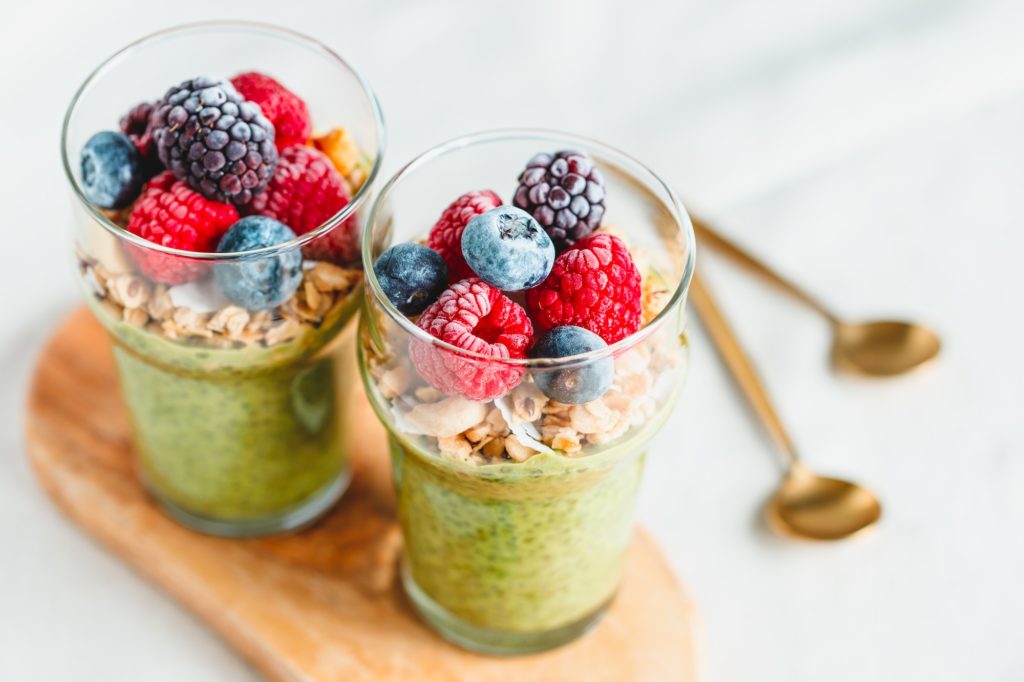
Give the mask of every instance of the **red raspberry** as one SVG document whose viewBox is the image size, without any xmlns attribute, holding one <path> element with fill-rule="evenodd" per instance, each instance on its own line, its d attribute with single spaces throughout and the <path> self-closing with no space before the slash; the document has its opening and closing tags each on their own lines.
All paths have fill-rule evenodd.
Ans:
<svg viewBox="0 0 1024 682">
<path fill-rule="evenodd" d="M 246 213 L 268 216 L 288 225 L 299 236 L 319 227 L 348 204 L 351 199 L 345 181 L 326 155 L 314 148 L 295 145 L 282 150 L 273 176 L 265 192 L 256 195 L 245 209 Z M 358 259 L 358 222 L 352 217 L 306 246 L 305 255 L 313 259 L 347 263 Z"/>
<path fill-rule="evenodd" d="M 172 172 L 165 171 L 151 180 L 135 203 L 126 229 L 148 241 L 168 247 L 195 252 L 214 252 L 221 237 L 240 217 L 233 205 L 209 200 L 187 186 L 185 182 L 176 179 Z M 130 245 L 127 252 L 143 274 L 155 281 L 173 285 L 199 279 L 204 273 L 203 263 Z"/>
<path fill-rule="evenodd" d="M 270 76 L 256 72 L 246 72 L 232 78 L 231 82 L 242 97 L 259 105 L 264 115 L 275 127 L 275 142 L 278 151 L 295 144 L 306 144 L 312 133 L 312 122 L 305 102 Z"/>
<path fill-rule="evenodd" d="M 447 207 L 429 233 L 427 245 L 442 255 L 448 267 L 449 281 L 454 283 L 466 278 L 475 277 L 475 274 L 467 264 L 462 254 L 461 243 L 462 234 L 467 223 L 475 216 L 502 205 L 500 197 L 492 190 L 482 190 L 464 194 Z"/>
<path fill-rule="evenodd" d="M 533 327 L 524 309 L 496 289 L 476 278 L 470 278 L 452 285 L 422 313 L 417 324 L 433 336 L 468 351 L 497 358 L 523 358 L 533 340 Z M 489 400 L 499 397 L 519 384 L 523 374 L 522 369 L 501 363 L 471 358 L 415 339 L 410 345 L 411 358 L 419 373 L 434 387 L 446 394 L 461 395 L 472 400 Z"/>
<path fill-rule="evenodd" d="M 641 277 L 628 249 L 620 239 L 610 234 L 601 233 L 580 240 L 556 258 L 551 272 L 544 282 L 527 292 L 527 307 L 538 327 L 544 331 L 563 325 L 573 325 L 585 328 L 601 336 L 610 345 L 640 329 L 642 313 L 642 297 Z"/>
</svg>

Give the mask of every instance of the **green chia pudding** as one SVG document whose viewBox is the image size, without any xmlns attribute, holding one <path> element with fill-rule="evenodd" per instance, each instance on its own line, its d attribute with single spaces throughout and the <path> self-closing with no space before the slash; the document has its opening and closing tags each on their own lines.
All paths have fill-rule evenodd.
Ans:
<svg viewBox="0 0 1024 682">
<path fill-rule="evenodd" d="M 287 342 L 270 347 L 218 348 L 177 342 L 114 319 L 96 302 L 90 305 L 111 332 L 123 393 L 133 424 L 143 480 L 161 502 L 194 517 L 216 521 L 242 521 L 263 519 L 284 514 L 331 488 L 342 486 L 347 475 L 347 455 L 340 422 L 345 412 L 346 388 L 342 374 L 352 352 L 352 333 L 340 332 L 352 315 L 353 298 L 340 303 L 319 326 Z"/>
<path fill-rule="evenodd" d="M 619 584 L 626 547 L 632 534 L 634 505 L 645 459 L 644 453 L 619 451 L 579 459 L 540 454 L 523 463 L 495 464 L 474 467 L 440 459 L 390 438 L 400 517 L 406 540 L 406 566 L 417 587 L 449 613 L 466 622 L 485 628 L 528 633 L 550 630 L 581 621 L 601 610 L 612 598 Z"/>
</svg>

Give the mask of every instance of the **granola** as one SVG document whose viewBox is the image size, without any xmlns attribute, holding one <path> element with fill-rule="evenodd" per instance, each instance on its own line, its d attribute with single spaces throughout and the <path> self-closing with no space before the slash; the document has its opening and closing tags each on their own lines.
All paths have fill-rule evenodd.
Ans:
<svg viewBox="0 0 1024 682">
<path fill-rule="evenodd" d="M 503 461 L 522 462 L 540 452 L 556 451 L 567 456 L 582 456 L 588 447 L 610 443 L 653 417 L 659 404 L 657 381 L 659 376 L 677 369 L 681 360 L 677 343 L 685 343 L 685 336 L 679 337 L 666 333 L 659 341 L 637 346 L 616 356 L 613 386 L 598 399 L 582 404 L 568 404 L 550 400 L 527 375 L 521 384 L 504 396 L 493 401 L 478 402 L 457 396 L 447 396 L 423 382 L 407 362 L 390 357 L 370 365 L 369 370 L 381 397 L 390 402 L 398 427 L 411 434 L 422 436 L 435 445 L 442 457 L 472 464 L 483 464 Z"/>
<path fill-rule="evenodd" d="M 113 318 L 138 328 L 143 328 L 172 340 L 193 340 L 221 348 L 241 347 L 255 345 L 270 347 L 295 339 L 307 330 L 319 326 L 332 310 L 342 303 L 361 281 L 362 272 L 325 262 L 311 262 L 303 273 L 303 281 L 293 296 L 276 309 L 253 312 L 234 304 L 228 304 L 210 312 L 202 312 L 188 306 L 175 305 L 171 289 L 165 284 L 151 284 L 145 279 L 133 273 L 113 273 L 102 263 L 79 250 L 78 258 L 80 271 L 103 309 Z"/>
</svg>

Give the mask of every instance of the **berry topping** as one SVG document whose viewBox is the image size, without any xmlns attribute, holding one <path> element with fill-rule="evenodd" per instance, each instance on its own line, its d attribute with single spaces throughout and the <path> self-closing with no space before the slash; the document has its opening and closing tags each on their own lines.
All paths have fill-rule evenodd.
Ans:
<svg viewBox="0 0 1024 682">
<path fill-rule="evenodd" d="M 136 202 L 126 229 L 147 240 L 163 246 L 194 252 L 213 252 L 225 231 L 238 220 L 237 210 L 231 205 L 209 200 L 191 189 L 183 182 L 175 179 L 172 173 L 164 172 L 152 179 Z M 203 263 L 130 245 L 127 249 L 140 271 L 154 281 L 175 285 L 198 279 L 204 274 Z"/>
<path fill-rule="evenodd" d="M 274 142 L 276 132 L 257 104 L 243 99 L 231 83 L 206 77 L 200 77 L 171 88 L 160 102 L 153 116 L 153 136 L 161 162 L 177 176 L 209 199 L 244 206 L 263 190 L 273 174 L 278 155 Z"/>
<path fill-rule="evenodd" d="M 323 153 L 313 148 L 296 145 L 284 149 L 281 153 L 277 168 L 265 192 L 255 198 L 245 209 L 247 213 L 255 213 L 276 219 L 288 225 L 298 234 L 304 234 L 317 228 L 342 209 L 349 203 L 350 198 L 342 177 Z"/>
<path fill-rule="evenodd" d="M 378 258 L 374 265 L 374 272 L 383 291 L 399 311 L 406 315 L 417 315 L 437 299 L 447 286 L 448 280 L 447 268 L 442 258 L 436 251 L 417 243 L 403 243 L 391 247 Z"/>
<path fill-rule="evenodd" d="M 119 126 L 122 133 L 128 136 L 137 148 L 147 168 L 152 169 L 154 174 L 159 170 L 160 164 L 153 139 L 152 115 L 156 108 L 155 104 L 148 102 L 142 102 L 133 108 L 121 118 Z"/>
<path fill-rule="evenodd" d="M 305 102 L 270 76 L 256 72 L 246 72 L 233 77 L 230 81 L 244 98 L 259 105 L 264 115 L 272 124 L 275 130 L 275 141 L 278 151 L 294 144 L 305 144 L 312 134 L 312 122 Z"/>
<path fill-rule="evenodd" d="M 523 358 L 532 341 L 533 329 L 526 312 L 517 304 L 479 279 L 471 278 L 452 285 L 419 317 L 418 326 L 436 338 L 469 352 L 501 359 Z M 520 383 L 523 371 L 519 368 L 502 363 L 473 358 L 415 339 L 410 345 L 410 353 L 414 364 L 423 378 L 443 393 L 463 396 L 472 400 L 489 400 L 501 396 Z"/>
<path fill-rule="evenodd" d="M 507 206 L 500 206 L 472 218 L 465 227 L 461 237 L 462 252 L 467 264 L 483 281 L 503 291 L 522 291 L 533 287 L 542 282 L 551 270 L 555 256 L 555 249 L 549 236 L 533 218 L 523 210 Z"/>
<path fill-rule="evenodd" d="M 540 330 L 548 330 L 561 325 L 573 325 L 582 327 L 597 334 L 609 345 L 639 330 L 642 313 L 642 298 L 641 277 L 626 246 L 618 237 L 605 233 L 599 233 L 579 241 L 557 257 L 550 275 L 541 285 L 527 292 L 527 307 Z"/>
<path fill-rule="evenodd" d="M 310 147 L 295 145 L 282 150 L 276 171 L 265 192 L 257 196 L 244 212 L 251 214 L 258 214 L 273 218 L 288 225 L 299 235 L 305 234 L 319 227 L 349 204 L 350 198 L 346 183 L 330 161 L 322 152 Z M 347 263 L 358 259 L 358 223 L 354 220 L 347 220 L 307 245 L 307 257 L 339 263 Z"/>
<path fill-rule="evenodd" d="M 428 235 L 427 245 L 440 253 L 448 267 L 450 281 L 454 283 L 465 278 L 475 276 L 463 257 L 461 240 L 463 231 L 470 220 L 475 216 L 502 205 L 501 200 L 495 192 L 488 190 L 465 193 L 447 207 Z"/>
<path fill-rule="evenodd" d="M 534 155 L 518 178 L 519 184 L 514 196 L 514 205 L 530 213 L 547 231 L 559 252 L 588 235 L 600 225 L 604 213 L 605 187 L 603 178 L 591 159 L 583 152 L 567 150 L 553 154 L 543 153 Z"/>
<path fill-rule="evenodd" d="M 145 180 L 142 159 L 134 144 L 125 134 L 105 131 L 94 134 L 86 143 L 81 152 L 81 176 L 82 188 L 88 200 L 100 208 L 117 209 L 127 206 L 138 196 Z"/>
<path fill-rule="evenodd" d="M 548 398 L 562 403 L 580 404 L 592 401 L 603 395 L 611 385 L 614 375 L 614 362 L 611 356 L 585 364 L 565 369 L 534 371 L 533 377 L 536 384 Z M 576 326 L 561 326 L 552 329 L 539 339 L 529 355 L 535 358 L 563 358 L 604 348 L 608 345 L 597 334 Z"/>
<path fill-rule="evenodd" d="M 296 291 L 302 281 L 302 255 L 296 247 L 275 254 L 259 256 L 237 261 L 217 263 L 214 267 L 214 277 L 219 287 L 227 298 L 237 305 L 255 310 L 274 308 L 289 299 Z M 245 251 L 273 246 L 295 239 L 296 235 L 289 227 L 273 219 L 261 216 L 249 216 L 238 221 L 224 234 L 217 249 L 220 254 Z"/>
</svg>

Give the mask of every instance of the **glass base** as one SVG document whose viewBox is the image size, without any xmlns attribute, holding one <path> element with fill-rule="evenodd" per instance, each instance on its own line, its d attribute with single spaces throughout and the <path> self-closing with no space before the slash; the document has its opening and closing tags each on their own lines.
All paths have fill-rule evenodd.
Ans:
<svg viewBox="0 0 1024 682">
<path fill-rule="evenodd" d="M 613 599 L 608 600 L 582 619 L 553 629 L 539 632 L 520 632 L 495 630 L 472 624 L 455 616 L 425 593 L 413 579 L 407 563 L 402 561 L 401 578 L 404 589 L 419 616 L 447 641 L 470 651 L 495 656 L 513 656 L 537 653 L 553 649 L 568 643 L 582 636 L 598 623 L 607 611 Z"/>
<path fill-rule="evenodd" d="M 150 486 L 146 486 L 149 493 L 172 519 L 190 529 L 209 535 L 232 538 L 251 538 L 297 530 L 315 521 L 333 506 L 342 496 L 350 483 L 351 473 L 347 466 L 330 484 L 300 503 L 280 513 L 271 516 L 249 519 L 213 519 L 195 514 L 162 497 Z"/>
</svg>

